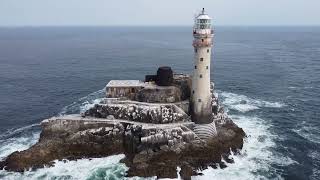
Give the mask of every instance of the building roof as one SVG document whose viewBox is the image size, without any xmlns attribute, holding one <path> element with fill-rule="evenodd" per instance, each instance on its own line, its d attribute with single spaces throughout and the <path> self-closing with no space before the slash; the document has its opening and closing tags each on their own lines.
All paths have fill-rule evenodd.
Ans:
<svg viewBox="0 0 320 180">
<path fill-rule="evenodd" d="M 201 12 L 196 18 L 197 19 L 206 19 L 210 20 L 211 18 L 207 15 L 209 14 L 205 13 L 204 7 Z"/>
<path fill-rule="evenodd" d="M 144 85 L 145 84 L 141 81 L 137 80 L 112 80 L 105 86 L 108 87 L 140 87 Z"/>
</svg>

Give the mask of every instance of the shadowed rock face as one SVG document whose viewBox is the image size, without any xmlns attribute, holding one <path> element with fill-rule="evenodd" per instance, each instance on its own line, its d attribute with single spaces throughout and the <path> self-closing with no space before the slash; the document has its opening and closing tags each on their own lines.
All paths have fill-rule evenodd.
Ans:
<svg viewBox="0 0 320 180">
<path fill-rule="evenodd" d="M 196 171 L 200 169 L 204 169 L 210 166 L 215 168 L 217 162 L 222 168 L 227 166 L 221 162 L 221 157 L 224 157 L 229 162 L 233 162 L 228 157 L 230 149 L 236 153 L 242 148 L 245 135 L 243 130 L 235 125 L 232 121 L 228 119 L 223 122 L 217 122 L 218 132 L 218 136 L 205 142 L 197 140 L 195 140 L 190 143 L 184 143 L 178 144 L 173 148 L 169 148 L 166 146 L 153 146 L 152 150 L 137 152 L 131 159 L 127 158 L 123 160 L 130 168 L 128 172 L 128 176 L 133 176 L 148 177 L 156 175 L 156 176 L 161 177 L 176 178 L 176 168 L 181 166 L 181 171 L 180 173 L 183 179 L 189 179 L 193 175 L 198 175 Z"/>
<path fill-rule="evenodd" d="M 20 172 L 30 168 L 39 168 L 45 165 L 52 165 L 52 160 L 72 159 L 70 160 L 89 157 L 102 157 L 119 153 L 124 151 L 123 144 L 123 134 L 125 126 L 121 124 L 91 123 L 87 123 L 79 121 L 69 122 L 59 122 L 57 119 L 57 122 L 49 123 L 42 123 L 42 133 L 41 131 L 39 142 L 27 150 L 19 152 L 15 152 L 8 156 L 5 161 L 0 163 L 0 168 L 6 167 L 6 169 L 13 171 L 18 171 Z"/>
<path fill-rule="evenodd" d="M 42 123 L 42 132 L 38 143 L 27 150 L 13 153 L 0 163 L 0 168 L 4 168 L 11 171 L 23 171 L 30 168 L 39 168 L 45 165 L 53 165 L 54 160 L 87 158 L 102 157 L 118 154 L 126 153 L 126 158 L 122 160 L 129 167 L 128 176 L 139 176 L 143 177 L 158 176 L 158 178 L 172 178 L 176 177 L 176 170 L 177 166 L 181 167 L 181 176 L 186 179 L 195 174 L 197 169 L 202 169 L 212 165 L 214 168 L 216 163 L 221 163 L 221 156 L 226 156 L 230 153 L 230 149 L 236 152 L 242 148 L 245 133 L 230 120 L 222 120 L 216 123 L 218 134 L 216 138 L 211 139 L 206 143 L 192 136 L 192 131 L 186 126 L 179 124 L 175 124 L 170 127 L 167 126 L 151 128 L 140 124 L 136 125 L 131 123 L 110 121 L 99 122 L 95 121 L 77 120 L 65 120 L 55 119 Z M 148 137 L 152 140 L 148 142 Z"/>
</svg>

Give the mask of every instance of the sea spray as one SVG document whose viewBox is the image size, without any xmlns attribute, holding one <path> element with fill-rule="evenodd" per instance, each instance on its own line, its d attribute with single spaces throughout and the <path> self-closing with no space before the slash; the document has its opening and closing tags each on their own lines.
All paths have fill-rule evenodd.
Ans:
<svg viewBox="0 0 320 180">
<path fill-rule="evenodd" d="M 249 111 L 256 110 L 262 108 L 280 108 L 286 105 L 280 102 L 271 102 L 258 99 L 253 99 L 246 96 L 228 92 L 220 91 L 218 91 L 220 96 L 222 99 L 222 105 L 227 107 L 227 108 L 231 109 L 244 113 Z"/>
<path fill-rule="evenodd" d="M 118 162 L 125 156 L 122 154 L 118 155 L 111 156 L 104 158 L 82 159 L 74 161 L 55 161 L 55 165 L 52 167 L 47 167 L 38 169 L 34 171 L 25 171 L 24 173 L 8 172 L 9 171 L 0 170 L 0 177 L 11 179 L 72 179 L 80 180 L 85 179 L 123 179 L 128 168 L 123 164 Z"/>
</svg>

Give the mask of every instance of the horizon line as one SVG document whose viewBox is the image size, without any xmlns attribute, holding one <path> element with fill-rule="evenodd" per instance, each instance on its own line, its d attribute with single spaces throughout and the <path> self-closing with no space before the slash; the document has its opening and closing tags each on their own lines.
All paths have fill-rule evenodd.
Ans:
<svg viewBox="0 0 320 180">
<path fill-rule="evenodd" d="M 26 28 L 31 27 L 29 28 L 38 27 L 191 27 L 194 25 L 0 25 L 0 28 Z M 283 25 L 231 25 L 227 24 L 229 25 L 215 25 L 212 27 L 320 27 L 320 24 L 316 25 L 311 25 L 313 24 L 307 25 Z"/>
</svg>

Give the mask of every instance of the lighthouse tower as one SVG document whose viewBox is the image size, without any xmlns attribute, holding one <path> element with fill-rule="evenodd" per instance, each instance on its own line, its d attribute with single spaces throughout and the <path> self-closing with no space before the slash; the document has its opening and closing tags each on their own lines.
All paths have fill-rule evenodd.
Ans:
<svg viewBox="0 0 320 180">
<path fill-rule="evenodd" d="M 210 69 L 211 53 L 211 49 L 213 42 L 213 32 L 211 24 L 211 18 L 205 13 L 204 8 L 201 13 L 195 17 L 195 22 L 193 32 L 194 41 L 193 39 L 194 55 L 194 68 L 192 80 L 191 110 L 192 120 L 197 124 L 208 124 L 212 122 L 212 99 L 210 91 Z"/>
</svg>

